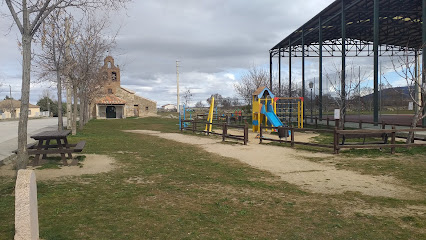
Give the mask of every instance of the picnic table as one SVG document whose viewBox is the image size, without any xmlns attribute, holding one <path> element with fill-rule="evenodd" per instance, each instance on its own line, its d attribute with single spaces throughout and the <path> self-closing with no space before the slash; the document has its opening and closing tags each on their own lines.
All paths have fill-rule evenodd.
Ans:
<svg viewBox="0 0 426 240">
<path fill-rule="evenodd" d="M 68 155 L 68 159 L 72 159 L 72 152 L 81 152 L 85 145 L 85 141 L 81 141 L 76 144 L 68 144 L 67 136 L 72 132 L 69 130 L 64 130 L 60 131 L 46 131 L 30 136 L 32 138 L 38 141 L 38 142 L 28 145 L 27 150 L 29 155 L 35 155 L 33 166 L 38 166 L 41 154 L 43 158 L 47 158 L 47 154 L 60 154 L 64 166 L 68 165 L 66 158 L 66 153 Z M 51 140 L 56 140 L 56 144 L 51 144 Z"/>
</svg>

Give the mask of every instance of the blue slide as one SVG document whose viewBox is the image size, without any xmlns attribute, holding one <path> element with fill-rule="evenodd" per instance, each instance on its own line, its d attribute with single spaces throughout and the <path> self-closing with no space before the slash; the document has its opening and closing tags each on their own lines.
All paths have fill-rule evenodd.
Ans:
<svg viewBox="0 0 426 240">
<path fill-rule="evenodd" d="M 273 110 L 271 105 L 268 104 L 268 111 L 266 111 L 265 106 L 264 104 L 261 109 L 261 113 L 265 115 L 270 123 L 275 127 L 279 127 L 283 126 L 283 124 L 280 120 L 276 115 Z"/>
</svg>

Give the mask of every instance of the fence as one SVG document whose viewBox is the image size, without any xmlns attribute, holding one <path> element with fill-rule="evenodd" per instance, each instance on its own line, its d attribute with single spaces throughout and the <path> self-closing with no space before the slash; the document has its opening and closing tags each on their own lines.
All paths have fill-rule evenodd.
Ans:
<svg viewBox="0 0 426 240">
<path fill-rule="evenodd" d="M 391 148 L 391 154 L 395 154 L 395 147 L 402 147 L 407 148 L 411 147 L 426 146 L 426 143 L 418 144 L 410 143 L 396 144 L 395 140 L 398 133 L 422 132 L 426 131 L 426 129 L 395 129 L 395 126 L 392 126 L 392 129 L 381 129 L 375 130 L 371 129 L 365 130 L 342 130 L 335 127 L 333 130 L 329 129 L 312 129 L 306 128 L 302 129 L 291 127 L 268 127 L 268 129 L 276 129 L 279 131 L 290 131 L 290 140 L 280 138 L 280 139 L 267 138 L 263 136 L 263 129 L 264 127 L 260 126 L 259 140 L 261 144 L 263 140 L 285 143 L 290 143 L 291 147 L 295 147 L 295 144 L 334 149 L 334 154 L 339 154 L 340 149 L 348 148 L 352 149 L 359 148 Z M 310 131 L 332 133 L 333 135 L 333 143 L 329 144 L 325 144 L 304 142 L 298 142 L 294 140 L 295 132 L 301 132 L 303 131 Z M 363 138 L 364 140 L 363 144 L 356 143 L 348 144 L 341 143 L 339 142 L 346 138 Z M 381 137 L 384 143 L 365 143 L 365 138 L 376 138 Z M 390 134 L 391 140 L 390 144 L 386 141 Z"/>
<path fill-rule="evenodd" d="M 281 139 L 276 139 L 265 137 L 263 135 L 263 129 L 266 128 L 265 126 L 260 125 L 259 132 L 259 140 L 261 144 L 263 140 L 264 140 L 283 143 L 290 143 L 293 148 L 295 144 L 302 145 L 313 146 L 318 147 L 329 148 L 333 148 L 333 145 L 329 144 L 323 144 L 304 142 L 299 142 L 295 141 L 294 136 L 295 136 L 295 132 L 302 132 L 307 130 L 309 131 L 310 130 L 318 132 L 324 132 L 333 133 L 333 130 L 323 129 L 309 129 L 305 128 L 303 129 L 292 127 L 267 127 L 269 129 L 276 129 L 278 132 L 283 131 L 290 131 L 290 140 L 279 138 Z"/>
<path fill-rule="evenodd" d="M 185 130 L 187 131 L 191 131 L 194 133 L 198 132 L 205 133 L 208 135 L 212 134 L 213 135 L 217 135 L 222 136 L 222 141 L 226 141 L 227 138 L 236 140 L 243 141 L 244 145 L 247 145 L 248 141 L 248 126 L 247 124 L 243 125 L 233 125 L 226 123 L 228 122 L 218 123 L 210 123 L 206 121 L 186 120 L 185 120 L 181 122 L 181 131 Z M 229 128 L 242 129 L 243 129 L 244 134 L 242 135 L 237 135 L 229 134 L 228 131 Z M 222 133 L 217 132 L 213 131 L 209 131 L 210 127 L 206 128 L 208 130 L 204 130 L 205 126 L 211 126 L 221 127 Z M 198 129 L 200 128 L 201 126 L 203 130 Z"/>
<path fill-rule="evenodd" d="M 327 121 L 327 126 L 330 126 L 329 123 L 334 121 L 338 121 L 340 119 L 336 119 L 328 117 L 320 119 L 316 116 L 311 118 L 310 116 L 306 116 L 304 117 L 305 121 L 305 124 L 309 124 L 315 121 L 317 125 L 318 120 L 322 121 L 323 120 Z M 379 123 L 380 125 L 395 126 L 407 127 L 411 127 L 411 125 L 410 124 L 406 124 L 394 123 L 387 122 L 383 120 Z M 359 128 L 361 129 L 363 124 L 376 124 L 372 121 L 364 120 L 354 121 L 346 120 L 345 123 L 357 123 L 359 124 Z M 422 124 L 418 122 L 417 127 L 422 127 Z M 311 119 L 311 121 L 308 121 L 308 119 Z"/>
<path fill-rule="evenodd" d="M 331 129 L 335 127 L 339 127 L 339 119 L 330 119 L 328 116 L 327 118 L 322 120 L 326 120 L 326 125 L 325 125 L 327 129 Z M 386 129 L 387 126 L 390 126 L 411 127 L 406 125 L 400 124 L 391 124 L 387 123 L 384 121 L 380 122 L 381 129 Z M 372 124 L 374 123 L 367 121 L 360 120 L 356 122 L 351 122 L 354 123 L 358 123 L 358 129 L 363 129 L 363 123 Z M 407 138 L 407 132 L 411 132 L 409 131 L 397 131 L 400 132 L 396 137 L 403 138 Z M 313 122 L 311 125 L 313 125 L 317 130 L 319 126 L 318 121 L 319 117 L 313 117 Z M 415 140 L 419 140 L 426 141 L 426 137 L 418 137 L 414 135 L 412 139 L 412 143 Z M 349 122 L 351 121 L 347 121 L 345 122 Z"/>
<path fill-rule="evenodd" d="M 413 143 L 395 144 L 395 138 L 397 137 L 397 133 L 425 132 L 426 129 L 395 129 L 395 126 L 392 126 L 392 129 L 379 129 L 375 130 L 371 129 L 365 130 L 342 130 L 335 128 L 334 131 L 334 153 L 338 154 L 340 149 L 345 148 L 391 148 L 391 154 L 395 154 L 395 148 L 398 147 L 410 148 L 411 147 L 426 146 L 426 143 L 418 144 Z M 343 144 L 339 144 L 341 135 L 343 138 L 345 135 L 360 136 L 369 137 L 374 137 L 380 135 L 387 138 L 391 134 L 391 143 L 387 145 L 386 141 L 381 144 L 349 144 L 345 145 Z"/>
</svg>

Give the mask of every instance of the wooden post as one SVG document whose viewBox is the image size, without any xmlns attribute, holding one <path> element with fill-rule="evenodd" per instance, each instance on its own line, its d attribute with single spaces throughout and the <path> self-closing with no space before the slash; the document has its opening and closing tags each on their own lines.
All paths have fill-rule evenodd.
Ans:
<svg viewBox="0 0 426 240">
<path fill-rule="evenodd" d="M 327 117 L 327 128 L 329 128 L 329 117 Z"/>
<path fill-rule="evenodd" d="M 391 144 L 395 144 L 395 131 L 393 131 L 391 135 Z M 391 154 L 395 154 L 395 147 L 392 147 L 391 150 Z M 393 124 L 392 129 L 395 130 L 395 126 Z"/>
<path fill-rule="evenodd" d="M 245 124 L 244 129 L 244 145 L 247 145 L 248 139 L 248 124 Z"/>
<path fill-rule="evenodd" d="M 359 120 L 359 129 L 362 129 L 362 120 Z"/>
<path fill-rule="evenodd" d="M 226 140 L 227 130 L 227 123 L 225 122 L 224 121 L 223 126 L 222 141 L 224 142 Z"/>
<path fill-rule="evenodd" d="M 283 142 L 282 141 L 281 138 L 280 133 L 284 131 L 280 130 L 284 128 L 281 126 L 277 128 L 276 127 L 277 134 L 278 132 L 279 139 L 279 143 Z M 285 139 L 287 139 L 286 137 Z"/>
<path fill-rule="evenodd" d="M 382 121 L 382 129 L 385 129 L 386 127 L 386 125 L 385 121 Z"/>
<path fill-rule="evenodd" d="M 294 132 L 295 132 L 293 127 L 291 127 L 291 147 L 294 147 Z"/>
<path fill-rule="evenodd" d="M 339 128 L 335 127 L 334 130 L 334 135 L 333 133 L 334 137 L 334 143 L 333 141 L 334 149 L 334 154 L 338 154 L 339 153 L 338 150 L 338 138 L 337 129 Z"/>
<path fill-rule="evenodd" d="M 339 119 L 335 119 L 335 127 L 339 128 L 339 122 L 340 120 Z"/>
<path fill-rule="evenodd" d="M 262 126 L 263 125 L 259 124 L 259 138 L 260 142 L 259 142 L 261 145 L 262 141 Z"/>
<path fill-rule="evenodd" d="M 180 129 L 182 133 L 183 131 L 183 121 L 181 121 L 180 124 Z"/>
<path fill-rule="evenodd" d="M 318 126 L 318 117 L 315 117 L 315 127 L 317 130 Z"/>
<path fill-rule="evenodd" d="M 194 129 L 195 124 L 195 120 L 192 120 L 192 132 L 195 133 L 195 127 Z"/>
</svg>

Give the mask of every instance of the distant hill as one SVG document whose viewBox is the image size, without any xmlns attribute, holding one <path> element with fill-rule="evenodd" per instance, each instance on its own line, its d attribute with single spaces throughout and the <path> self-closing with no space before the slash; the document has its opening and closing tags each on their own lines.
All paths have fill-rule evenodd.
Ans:
<svg viewBox="0 0 426 240">
<path fill-rule="evenodd" d="M 386 102 L 391 101 L 411 101 L 411 98 L 409 92 L 409 88 L 410 87 L 407 86 L 403 87 L 399 87 L 383 89 L 381 92 L 379 89 L 379 99 L 381 94 L 382 101 Z M 373 100 L 373 92 L 372 94 L 366 95 L 361 98 L 364 101 L 368 101 Z"/>
</svg>

